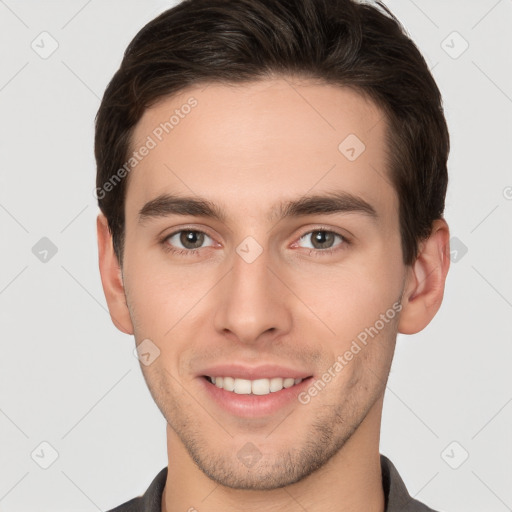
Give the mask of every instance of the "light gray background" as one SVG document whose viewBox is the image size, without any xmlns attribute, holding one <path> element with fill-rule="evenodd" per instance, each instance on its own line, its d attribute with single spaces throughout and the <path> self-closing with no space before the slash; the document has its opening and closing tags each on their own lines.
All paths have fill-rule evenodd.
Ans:
<svg viewBox="0 0 512 512">
<path fill-rule="evenodd" d="M 133 351 L 134 338 L 118 333 L 109 318 L 98 272 L 95 221 L 98 209 L 94 198 L 93 119 L 106 85 L 118 67 L 126 45 L 143 25 L 173 3 L 164 1 L 104 0 L 33 1 L 0 0 L 0 224 L 1 228 L 0 303 L 1 341 L 0 374 L 0 512 L 106 510 L 144 492 L 157 472 L 166 465 L 165 422 L 149 394 Z M 401 473 L 411 494 L 441 511 L 512 511 L 512 388 L 511 383 L 512 255 L 512 176 L 510 156 L 512 137 L 512 1 L 395 0 L 387 2 L 423 52 L 443 93 L 452 144 L 446 214 L 459 253 L 454 254 L 442 309 L 426 330 L 416 336 L 400 336 L 387 391 L 382 428 L 381 452 L 389 456 Z M 43 263 L 31 250 L 45 236 L 59 249 Z M 44 59 L 31 47 L 32 41 L 40 53 L 51 50 L 52 38 L 59 44 L 55 52 Z M 39 466 L 52 462 L 52 449 L 41 442 L 49 443 L 59 456 L 47 470 Z"/>
</svg>

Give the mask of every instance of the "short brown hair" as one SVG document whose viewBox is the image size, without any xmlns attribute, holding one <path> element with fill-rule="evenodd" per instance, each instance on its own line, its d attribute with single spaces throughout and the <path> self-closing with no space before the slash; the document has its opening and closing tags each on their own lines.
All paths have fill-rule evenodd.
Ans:
<svg viewBox="0 0 512 512">
<path fill-rule="evenodd" d="M 371 5 L 350 0 L 185 0 L 176 6 L 166 11 L 142 28 L 126 49 L 121 65 L 107 87 L 96 117 L 95 152 L 97 167 L 96 187 L 99 207 L 107 218 L 115 252 L 121 266 L 123 256 L 125 220 L 124 211 L 127 179 L 119 179 L 107 194 L 103 185 L 110 182 L 127 160 L 133 130 L 146 109 L 161 99 L 196 84 L 216 82 L 233 84 L 258 80 L 282 74 L 315 79 L 327 84 L 353 88 L 372 99 L 386 113 L 387 129 L 389 179 L 398 194 L 403 260 L 409 266 L 418 255 L 418 242 L 429 236 L 433 221 L 443 215 L 448 176 L 449 135 L 443 111 L 441 95 L 424 59 L 399 22 L 381 1 Z"/>
</svg>

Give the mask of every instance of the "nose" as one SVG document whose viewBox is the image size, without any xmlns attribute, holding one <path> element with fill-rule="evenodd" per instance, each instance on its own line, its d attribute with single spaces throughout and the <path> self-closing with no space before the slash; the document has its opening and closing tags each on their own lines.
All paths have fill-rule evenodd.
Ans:
<svg viewBox="0 0 512 512">
<path fill-rule="evenodd" d="M 291 300 L 291 293 L 283 282 L 285 279 L 281 276 L 276 262 L 272 262 L 269 254 L 265 250 L 252 261 L 243 253 L 234 253 L 232 269 L 222 281 L 217 289 L 218 306 L 215 315 L 215 328 L 224 335 L 230 335 L 242 343 L 247 344 L 259 343 L 263 338 L 267 340 L 272 339 L 289 331 L 292 323 Z"/>
</svg>

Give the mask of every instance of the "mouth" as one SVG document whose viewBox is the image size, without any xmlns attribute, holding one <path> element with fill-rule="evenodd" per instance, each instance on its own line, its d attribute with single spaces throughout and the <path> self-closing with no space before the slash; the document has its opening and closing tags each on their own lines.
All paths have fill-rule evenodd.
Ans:
<svg viewBox="0 0 512 512">
<path fill-rule="evenodd" d="M 302 378 L 284 378 L 278 377 L 257 379 L 251 380 L 226 376 L 214 376 L 202 375 L 198 380 L 202 386 L 202 390 L 210 403 L 219 408 L 224 412 L 237 417 L 250 418 L 261 418 L 270 417 L 283 410 L 300 406 L 299 396 L 314 380 L 313 376 Z"/>
</svg>

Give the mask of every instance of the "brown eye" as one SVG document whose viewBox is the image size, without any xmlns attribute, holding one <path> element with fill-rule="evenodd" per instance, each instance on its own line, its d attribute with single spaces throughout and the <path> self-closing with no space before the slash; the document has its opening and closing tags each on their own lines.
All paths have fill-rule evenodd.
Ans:
<svg viewBox="0 0 512 512">
<path fill-rule="evenodd" d="M 306 248 L 314 249 L 319 251 L 331 249 L 335 247 L 334 243 L 337 237 L 343 242 L 346 242 L 345 238 L 341 235 L 337 233 L 331 231 L 323 230 L 315 230 L 307 233 L 303 235 L 300 239 L 300 241 L 310 239 L 311 241 L 311 246 Z M 337 245 L 344 245 L 342 243 Z"/>
<path fill-rule="evenodd" d="M 206 233 L 196 230 L 182 230 L 174 233 L 165 238 L 165 242 L 170 245 L 178 249 L 192 250 L 197 249 L 202 247 L 205 241 L 205 237 L 211 239 Z"/>
<path fill-rule="evenodd" d="M 179 238 L 180 242 L 186 248 L 195 249 L 201 246 L 204 240 L 205 234 L 201 232 L 195 231 L 182 231 Z"/>
</svg>

